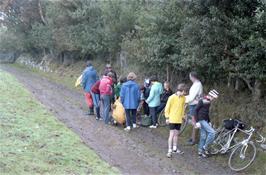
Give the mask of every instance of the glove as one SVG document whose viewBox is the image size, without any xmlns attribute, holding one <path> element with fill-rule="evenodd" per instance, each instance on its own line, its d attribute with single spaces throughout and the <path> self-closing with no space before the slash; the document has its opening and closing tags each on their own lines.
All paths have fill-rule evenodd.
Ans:
<svg viewBox="0 0 266 175">
<path fill-rule="evenodd" d="M 195 127 L 196 129 L 201 128 L 201 125 L 198 121 L 195 125 Z"/>
</svg>

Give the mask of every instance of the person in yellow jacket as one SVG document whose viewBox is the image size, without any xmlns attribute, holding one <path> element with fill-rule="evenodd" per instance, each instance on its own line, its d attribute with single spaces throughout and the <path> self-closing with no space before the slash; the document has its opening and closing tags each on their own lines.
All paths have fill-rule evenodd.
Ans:
<svg viewBox="0 0 266 175">
<path fill-rule="evenodd" d="M 115 122 L 116 124 L 116 122 L 122 125 L 125 123 L 126 119 L 126 115 L 125 110 L 120 100 L 120 98 L 118 98 L 115 102 L 112 108 L 113 108 L 113 111 L 112 116 Z"/>
<path fill-rule="evenodd" d="M 169 124 L 170 131 L 169 133 L 168 146 L 168 150 L 167 157 L 171 157 L 173 152 L 174 153 L 183 154 L 183 152 L 179 149 L 177 147 L 178 137 L 180 128 L 184 117 L 185 109 L 185 94 L 186 88 L 185 84 L 181 83 L 183 84 L 179 84 L 177 88 L 177 92 L 169 97 L 169 98 L 166 105 L 165 110 L 166 123 Z"/>
</svg>

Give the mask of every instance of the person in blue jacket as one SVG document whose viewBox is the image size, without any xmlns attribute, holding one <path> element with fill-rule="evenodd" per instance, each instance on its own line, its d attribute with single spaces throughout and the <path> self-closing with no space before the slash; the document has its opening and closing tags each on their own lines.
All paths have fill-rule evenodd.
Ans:
<svg viewBox="0 0 266 175">
<path fill-rule="evenodd" d="M 91 90 L 92 86 L 99 80 L 99 77 L 96 70 L 95 69 L 92 65 L 90 61 L 87 61 L 87 66 L 83 72 L 82 75 L 82 79 L 81 84 L 84 90 L 85 94 L 85 99 L 89 108 L 88 116 L 89 115 L 94 115 L 94 106 L 97 114 L 96 119 L 100 119 L 100 115 L 99 100 L 99 95 L 97 94 L 92 93 Z"/>
<path fill-rule="evenodd" d="M 137 109 L 139 105 L 140 99 L 140 89 L 139 85 L 135 82 L 136 77 L 135 73 L 132 72 L 128 74 L 127 79 L 128 81 L 124 83 L 123 84 L 121 88 L 120 95 L 121 103 L 122 103 L 126 113 L 126 126 L 125 131 L 130 131 L 132 126 L 132 128 L 136 128 L 137 127 L 136 122 L 136 117 Z M 131 121 L 132 119 L 132 123 Z"/>
<path fill-rule="evenodd" d="M 156 76 L 153 76 L 151 79 L 151 83 L 152 85 L 150 91 L 149 97 L 147 98 L 146 103 L 148 104 L 150 112 L 150 114 L 152 118 L 152 126 L 151 124 L 150 128 L 157 128 L 157 110 L 160 105 L 160 97 L 163 92 L 163 87 L 162 85 L 158 80 Z"/>
</svg>

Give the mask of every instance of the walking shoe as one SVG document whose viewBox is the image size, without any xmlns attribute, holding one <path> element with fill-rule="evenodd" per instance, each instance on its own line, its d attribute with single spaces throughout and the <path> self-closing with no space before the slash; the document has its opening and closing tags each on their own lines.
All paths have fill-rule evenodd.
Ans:
<svg viewBox="0 0 266 175">
<path fill-rule="evenodd" d="M 133 127 L 134 129 L 137 128 L 139 127 L 135 124 L 133 124 Z"/>
<path fill-rule="evenodd" d="M 210 153 L 207 147 L 203 146 L 203 151 L 205 155 L 210 155 Z"/>
<path fill-rule="evenodd" d="M 90 112 L 86 112 L 85 115 L 88 116 L 90 115 Z"/>
<path fill-rule="evenodd" d="M 173 149 L 173 153 L 182 154 L 184 154 L 184 152 L 178 149 L 174 150 Z"/>
<path fill-rule="evenodd" d="M 97 117 L 96 116 L 96 120 L 99 120 L 101 118 Z"/>
<path fill-rule="evenodd" d="M 172 153 L 170 152 L 168 152 L 166 156 L 169 158 L 173 157 L 172 156 Z"/>
<path fill-rule="evenodd" d="M 131 129 L 129 125 L 128 127 L 124 128 L 125 131 L 130 131 Z"/>
<path fill-rule="evenodd" d="M 198 154 L 200 157 L 206 158 L 207 156 L 203 151 L 199 151 Z"/>
<path fill-rule="evenodd" d="M 210 155 L 210 152 L 209 151 L 204 149 L 204 154 L 206 155 Z"/>
<path fill-rule="evenodd" d="M 195 145 L 195 142 L 191 139 L 190 138 L 187 142 L 187 144 L 191 146 Z"/>
<path fill-rule="evenodd" d="M 94 109 L 92 108 L 90 108 L 88 114 L 90 115 L 94 115 Z"/>
<path fill-rule="evenodd" d="M 157 126 L 152 125 L 150 126 L 149 127 L 149 128 L 154 129 L 158 128 L 157 127 Z"/>
</svg>

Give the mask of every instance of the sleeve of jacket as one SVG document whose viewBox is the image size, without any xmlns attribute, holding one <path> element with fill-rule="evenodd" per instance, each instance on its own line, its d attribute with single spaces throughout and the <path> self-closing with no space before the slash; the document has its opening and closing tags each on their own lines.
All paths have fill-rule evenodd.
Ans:
<svg viewBox="0 0 266 175">
<path fill-rule="evenodd" d="M 197 123 L 198 121 L 198 114 L 200 109 L 203 105 L 203 101 L 201 100 L 200 100 L 197 105 L 195 109 L 194 116 Z"/>
<path fill-rule="evenodd" d="M 125 87 L 122 85 L 120 93 L 120 99 L 122 104 L 124 104 L 125 92 Z"/>
<path fill-rule="evenodd" d="M 96 81 L 100 80 L 99 79 L 99 77 L 96 71 Z"/>
<path fill-rule="evenodd" d="M 202 87 L 201 88 L 200 84 L 195 84 L 194 86 L 193 84 L 191 88 L 192 90 L 188 96 L 186 96 L 186 103 L 189 103 L 193 101 L 193 99 L 194 101 L 197 95 L 201 89 Z"/>
<path fill-rule="evenodd" d="M 160 90 L 160 95 L 162 95 L 164 90 L 163 85 L 161 83 Z"/>
<path fill-rule="evenodd" d="M 141 93 L 140 88 L 137 84 L 137 91 L 138 103 L 141 101 Z"/>
<path fill-rule="evenodd" d="M 165 110 L 165 118 L 167 118 L 167 120 L 170 116 L 171 100 L 171 97 L 169 97 L 169 98 L 166 105 Z"/>
<path fill-rule="evenodd" d="M 88 77 L 86 72 L 83 72 L 82 75 L 82 79 L 81 84 L 83 88 L 84 90 L 86 86 L 86 82 Z"/>
<path fill-rule="evenodd" d="M 154 93 L 154 86 L 152 86 L 150 92 L 148 99 L 145 101 L 149 104 L 153 99 L 155 94 Z"/>
</svg>

